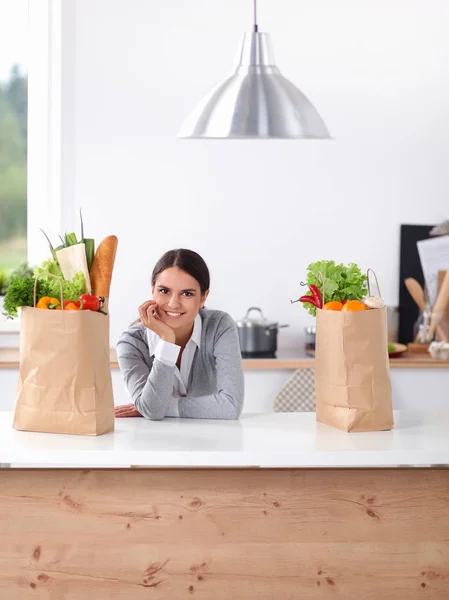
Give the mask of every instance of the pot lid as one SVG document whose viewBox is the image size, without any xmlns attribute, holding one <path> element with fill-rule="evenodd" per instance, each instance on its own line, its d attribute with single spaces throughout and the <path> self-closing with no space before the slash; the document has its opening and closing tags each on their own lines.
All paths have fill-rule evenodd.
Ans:
<svg viewBox="0 0 449 600">
<path fill-rule="evenodd" d="M 277 322 L 271 321 L 265 318 L 261 309 L 257 307 L 250 307 L 247 311 L 246 315 L 236 323 L 238 327 L 268 327 L 277 325 Z M 259 315 L 255 316 L 250 316 L 250 311 L 259 311 Z"/>
</svg>

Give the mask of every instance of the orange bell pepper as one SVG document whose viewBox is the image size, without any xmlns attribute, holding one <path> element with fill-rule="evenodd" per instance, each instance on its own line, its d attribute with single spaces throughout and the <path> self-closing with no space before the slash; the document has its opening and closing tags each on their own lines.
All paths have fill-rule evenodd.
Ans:
<svg viewBox="0 0 449 600">
<path fill-rule="evenodd" d="M 58 299 L 51 297 L 45 296 L 41 298 L 40 299 L 36 304 L 36 308 L 43 309 L 57 309 L 61 309 L 60 303 Z"/>
</svg>

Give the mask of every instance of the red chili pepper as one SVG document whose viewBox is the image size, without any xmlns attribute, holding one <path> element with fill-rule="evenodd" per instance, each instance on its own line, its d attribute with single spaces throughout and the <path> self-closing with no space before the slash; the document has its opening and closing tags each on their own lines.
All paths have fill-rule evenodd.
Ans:
<svg viewBox="0 0 449 600">
<path fill-rule="evenodd" d="M 309 288 L 315 301 L 314 305 L 318 307 L 316 308 L 322 309 L 323 305 L 323 301 L 320 292 L 317 287 L 317 286 L 312 284 L 308 286 L 310 287 Z"/>
<path fill-rule="evenodd" d="M 300 296 L 299 301 L 305 303 L 309 303 L 313 304 L 316 308 L 320 308 L 322 307 L 318 306 L 316 299 L 312 296 L 309 295 L 305 295 L 301 297 Z"/>
</svg>

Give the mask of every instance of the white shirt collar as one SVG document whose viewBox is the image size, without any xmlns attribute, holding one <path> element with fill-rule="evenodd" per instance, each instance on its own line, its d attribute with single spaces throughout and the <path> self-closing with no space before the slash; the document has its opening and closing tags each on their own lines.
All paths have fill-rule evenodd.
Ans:
<svg viewBox="0 0 449 600">
<path fill-rule="evenodd" d="M 193 341 L 199 349 L 200 346 L 202 329 L 202 320 L 200 314 L 197 314 L 194 321 L 194 327 L 190 338 L 188 344 Z M 150 357 L 155 353 L 156 347 L 160 340 L 160 336 L 153 331 L 147 328 L 147 338 Z"/>
<path fill-rule="evenodd" d="M 200 314 L 198 313 L 194 321 L 194 326 L 191 337 L 189 341 L 193 341 L 197 346 L 199 348 L 200 348 L 202 329 L 202 320 Z"/>
</svg>

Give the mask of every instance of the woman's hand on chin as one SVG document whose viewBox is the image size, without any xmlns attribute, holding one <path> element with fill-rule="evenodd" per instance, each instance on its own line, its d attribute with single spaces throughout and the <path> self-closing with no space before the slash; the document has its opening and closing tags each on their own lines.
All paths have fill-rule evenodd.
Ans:
<svg viewBox="0 0 449 600">
<path fill-rule="evenodd" d="M 153 299 L 142 304 L 139 308 L 139 314 L 141 321 L 145 327 L 155 332 L 163 340 L 174 344 L 176 339 L 174 330 L 160 319 L 157 308 L 157 304 Z"/>
<path fill-rule="evenodd" d="M 141 413 L 138 412 L 135 408 L 134 404 L 133 403 L 114 407 L 115 408 L 115 418 L 134 417 L 142 417 Z"/>
</svg>

